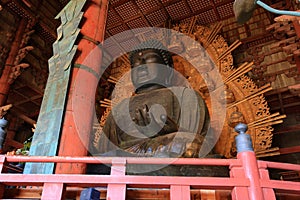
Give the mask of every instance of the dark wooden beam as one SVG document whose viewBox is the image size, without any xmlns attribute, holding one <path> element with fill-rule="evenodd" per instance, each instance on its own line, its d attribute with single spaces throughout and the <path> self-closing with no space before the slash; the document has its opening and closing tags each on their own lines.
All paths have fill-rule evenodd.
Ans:
<svg viewBox="0 0 300 200">
<path fill-rule="evenodd" d="M 25 98 L 27 103 L 28 102 L 30 101 L 34 104 L 38 106 L 40 106 L 40 104 L 30 100 L 32 97 L 34 100 L 40 98 L 41 96 L 40 94 L 38 98 L 36 97 L 38 96 L 30 97 L 29 97 L 18 91 L 14 90 L 15 93 Z M 16 104 L 19 105 L 21 104 Z M 24 101 L 23 103 L 25 103 Z"/>
<path fill-rule="evenodd" d="M 23 148 L 24 145 L 21 143 L 9 138 L 6 138 L 5 142 L 5 146 L 11 146 L 17 149 L 22 148 Z"/>
<path fill-rule="evenodd" d="M 214 0 L 210 0 L 210 4 L 212 5 L 212 9 L 213 9 L 217 17 L 217 20 L 220 21 L 221 19 L 221 18 L 217 9 L 217 7 Z"/>
<path fill-rule="evenodd" d="M 7 2 L 8 9 L 9 7 L 10 12 L 18 14 L 20 14 L 15 12 L 16 7 L 18 7 L 16 8 L 26 16 L 24 18 L 36 20 L 41 16 L 39 16 L 27 7 L 24 3 L 14 0 Z M 55 20 L 47 20 L 45 23 L 42 19 L 38 21 L 37 25 L 39 26 L 52 37 L 53 37 L 55 41 L 56 37 L 56 31 L 52 28 L 57 26 L 56 25 L 53 21 Z M 24 17 L 25 16 L 20 16 L 20 17 Z M 9 2 L 13 2 L 13 4 L 11 3 Z"/>
<path fill-rule="evenodd" d="M 29 87 L 34 91 L 39 94 L 43 96 L 44 95 L 44 91 L 33 84 L 29 82 L 24 78 L 21 76 L 17 78 L 20 79 L 18 80 L 24 84 L 20 85 L 20 87 L 23 87 L 25 85 Z"/>
<path fill-rule="evenodd" d="M 284 110 L 284 106 L 282 98 L 282 93 L 278 93 L 278 98 L 279 100 L 281 113 L 285 113 Z"/>
<path fill-rule="evenodd" d="M 274 131 L 273 134 L 281 134 L 293 132 L 300 131 L 300 124 L 297 125 L 289 126 L 287 126 L 285 127 Z"/>
<path fill-rule="evenodd" d="M 300 153 L 300 146 L 294 146 L 292 147 L 280 148 L 279 151 L 281 155 L 286 154 L 296 153 Z"/>
<path fill-rule="evenodd" d="M 39 106 L 40 105 L 34 102 L 33 101 L 38 99 L 44 96 L 40 95 L 35 95 L 37 96 L 30 97 L 26 97 L 24 100 L 13 103 L 13 106 L 17 106 L 25 103 L 30 102 L 30 101 Z M 18 94 L 20 93 L 18 92 L 17 92 Z"/>
<path fill-rule="evenodd" d="M 292 107 L 296 107 L 300 106 L 300 102 L 294 102 L 292 103 L 284 104 L 283 107 L 283 109 Z M 281 110 L 282 108 L 281 106 L 276 106 L 278 107 L 271 107 L 271 111 L 277 110 Z"/>
<path fill-rule="evenodd" d="M 37 122 L 26 115 L 22 113 L 15 108 L 12 108 L 10 111 L 12 115 L 13 115 L 20 118 L 21 119 L 28 123 L 32 125 L 36 124 Z"/>
</svg>

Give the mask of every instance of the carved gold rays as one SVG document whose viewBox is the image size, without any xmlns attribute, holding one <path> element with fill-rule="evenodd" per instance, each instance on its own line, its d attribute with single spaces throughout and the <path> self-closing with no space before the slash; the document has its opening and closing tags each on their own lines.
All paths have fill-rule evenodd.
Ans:
<svg viewBox="0 0 300 200">
<path fill-rule="evenodd" d="M 236 156 L 235 139 L 236 134 L 233 128 L 237 123 L 242 122 L 249 124 L 248 134 L 250 134 L 253 142 L 254 149 L 259 157 L 277 154 L 277 148 L 271 149 L 273 125 L 278 123 L 282 123 L 282 118 L 286 117 L 277 113 L 271 115 L 266 101 L 263 94 L 271 90 L 271 86 L 268 84 L 259 89 L 250 78 L 246 75 L 252 68 L 253 63 L 245 63 L 238 67 L 233 66 L 233 59 L 231 52 L 237 48 L 242 42 L 236 41 L 229 46 L 221 35 L 217 34 L 223 25 L 220 23 L 207 27 L 196 25 L 191 33 L 196 40 L 200 42 L 210 56 L 214 64 L 214 67 L 208 67 L 201 74 L 182 58 L 175 56 L 175 67 L 184 66 L 183 72 L 185 77 L 189 77 L 189 82 L 194 89 L 199 92 L 205 100 L 211 113 L 212 108 L 210 96 L 206 93 L 216 90 L 220 87 L 224 87 L 223 91 L 220 93 L 218 101 L 221 104 L 226 104 L 226 119 L 223 127 L 214 127 L 214 121 L 219 119 L 212 119 L 212 127 L 217 131 L 221 131 L 221 135 L 219 140 L 215 147 L 216 152 L 221 154 L 228 158 Z M 215 67 L 217 67 L 225 85 L 219 85 L 214 81 L 213 72 Z M 182 23 L 173 29 L 180 30 L 188 25 Z"/>
<path fill-rule="evenodd" d="M 196 70 L 194 66 L 183 58 L 177 55 L 173 56 L 174 64 L 174 68 L 185 77 L 186 77 L 190 85 L 194 90 L 198 91 L 205 100 L 211 114 L 212 112 L 212 101 L 210 93 L 221 89 L 217 96 L 214 96 L 218 105 L 213 106 L 225 106 L 226 117 L 224 125 L 221 127 L 215 125 L 219 119 L 211 115 L 211 123 L 212 129 L 216 132 L 221 132 L 220 138 L 215 147 L 215 152 L 223 155 L 228 158 L 236 156 L 235 139 L 236 134 L 233 127 L 240 122 L 248 123 L 249 128 L 247 133 L 251 135 L 255 152 L 260 157 L 278 154 L 278 148 L 271 148 L 272 140 L 272 133 L 273 129 L 271 125 L 282 123 L 282 120 L 285 116 L 278 113 L 270 114 L 268 105 L 263 95 L 273 88 L 268 84 L 260 88 L 246 75 L 252 68 L 253 63 L 245 63 L 238 67 L 233 66 L 233 62 L 232 51 L 236 49 L 242 42 L 236 41 L 229 46 L 221 35 L 218 34 L 222 27 L 221 23 L 214 24 L 210 27 L 206 27 L 196 24 L 196 18 L 192 18 L 189 22 L 185 22 L 174 25 L 173 29 L 182 33 L 188 36 L 201 44 L 211 58 L 210 63 L 207 59 L 203 59 L 203 55 L 195 45 L 186 46 L 183 40 L 177 36 L 170 39 L 169 49 L 188 52 L 190 59 L 201 66 Z M 106 99 L 101 102 L 101 106 L 106 107 L 106 111 L 102 117 L 100 125 L 103 125 L 111 108 L 110 106 L 131 95 L 128 91 L 127 94 L 115 94 L 111 101 Z M 120 82 L 120 78 L 129 70 L 128 62 L 127 58 L 123 57 L 121 59 L 124 67 L 120 67 L 118 71 L 115 75 L 109 77 L 108 81 L 115 84 Z M 132 87 L 126 84 L 128 81 L 121 80 L 122 84 L 117 84 L 116 87 L 129 87 L 132 92 Z M 216 73 L 219 73 L 222 80 L 214 80 Z M 222 81 L 220 85 L 218 81 Z"/>
</svg>

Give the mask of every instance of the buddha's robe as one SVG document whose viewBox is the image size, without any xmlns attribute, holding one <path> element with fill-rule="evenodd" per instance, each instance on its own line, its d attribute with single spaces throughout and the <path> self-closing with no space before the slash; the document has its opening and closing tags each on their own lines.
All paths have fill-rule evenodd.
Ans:
<svg viewBox="0 0 300 200">
<path fill-rule="evenodd" d="M 174 157 L 174 156 L 189 157 L 197 157 L 200 148 L 209 126 L 209 115 L 205 103 L 198 93 L 189 88 L 183 87 L 171 87 L 152 90 L 147 92 L 135 95 L 122 101 L 113 108 L 107 119 L 98 143 L 95 147 L 95 152 L 99 154 L 103 154 L 120 149 L 137 156 Z M 137 124 L 132 120 L 135 111 L 146 104 L 150 109 L 150 111 L 156 120 L 164 124 L 160 119 L 161 114 L 167 115 L 171 120 L 177 124 L 179 128 L 177 132 L 154 134 L 156 133 L 143 134 L 136 128 Z M 188 155 L 186 153 L 188 150 L 193 152 Z"/>
</svg>

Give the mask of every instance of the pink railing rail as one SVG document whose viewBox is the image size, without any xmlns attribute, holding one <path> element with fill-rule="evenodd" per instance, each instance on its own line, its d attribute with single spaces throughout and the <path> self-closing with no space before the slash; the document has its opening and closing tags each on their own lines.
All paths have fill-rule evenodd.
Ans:
<svg viewBox="0 0 300 200">
<path fill-rule="evenodd" d="M 268 172 L 268 168 L 276 168 L 280 169 L 300 171 L 300 165 L 296 165 L 261 161 L 257 161 L 254 152 L 248 151 L 238 153 L 237 159 L 203 159 L 181 158 L 176 159 L 166 158 L 143 158 L 121 157 L 60 157 L 20 156 L 0 156 L 0 165 L 1 171 L 0 178 L 1 186 L 0 195 L 4 195 L 5 185 L 28 186 L 43 186 L 42 196 L 41 199 L 61 199 L 66 186 L 87 187 L 107 187 L 107 199 L 114 200 L 124 200 L 126 197 L 126 187 L 147 188 L 151 187 L 160 188 L 170 188 L 170 200 L 187 200 L 191 198 L 190 191 L 191 188 L 199 189 L 228 190 L 232 190 L 232 199 L 237 200 L 258 199 L 275 200 L 275 196 L 274 189 L 291 193 L 300 194 L 300 182 L 270 180 Z M 8 162 L 43 162 L 66 163 L 76 163 L 111 164 L 111 175 L 105 175 L 62 174 L 11 174 L 2 172 L 4 165 Z M 175 165 L 200 165 L 223 166 L 228 166 L 230 170 L 230 177 L 182 177 L 160 176 L 147 176 L 125 175 L 126 168 L 126 164 L 170 164 Z"/>
</svg>

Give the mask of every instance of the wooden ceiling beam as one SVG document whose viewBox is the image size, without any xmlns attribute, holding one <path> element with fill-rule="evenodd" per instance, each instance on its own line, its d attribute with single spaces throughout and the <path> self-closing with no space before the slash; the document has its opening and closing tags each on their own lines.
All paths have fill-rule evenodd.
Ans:
<svg viewBox="0 0 300 200">
<path fill-rule="evenodd" d="M 217 20 L 220 21 L 221 19 L 220 15 L 219 15 L 216 4 L 215 4 L 214 0 L 209 0 L 211 5 L 212 5 L 212 9 L 213 9 L 217 17 Z"/>
<path fill-rule="evenodd" d="M 139 16 L 144 20 L 144 23 L 145 21 L 147 25 L 150 26 L 151 26 L 150 22 L 148 20 L 142 12 L 139 12 Z M 135 1 L 131 0 L 131 1 L 137 10 L 139 10 L 139 8 Z"/>
<path fill-rule="evenodd" d="M 233 1 L 230 0 L 226 0 L 226 1 L 216 4 L 212 5 L 209 6 L 199 10 L 195 12 L 191 12 L 191 14 L 189 15 L 183 16 L 175 20 L 181 21 L 179 20 L 181 20 L 195 16 L 196 16 L 202 13 L 212 9 L 216 12 L 218 16 L 217 16 L 219 21 L 222 20 L 218 13 L 216 9 L 216 7 L 224 5 L 229 3 Z M 226 17 L 228 18 L 233 17 L 234 15 L 230 16 Z M 210 0 L 212 1 L 214 0 Z"/>
<path fill-rule="evenodd" d="M 277 102 L 278 102 L 278 96 L 275 97 L 275 96 L 271 97 L 268 97 L 268 101 L 267 99 L 268 103 Z M 284 99 L 295 97 L 295 95 L 290 94 L 286 94 L 282 95 L 282 93 L 280 93 L 283 100 Z"/>
<path fill-rule="evenodd" d="M 37 123 L 37 122 L 29 117 L 23 113 L 19 111 L 19 110 L 14 107 L 11 109 L 10 108 L 10 113 L 15 116 L 18 117 L 23 120 L 29 124 L 33 125 Z"/>
<path fill-rule="evenodd" d="M 21 81 L 19 82 L 22 82 L 24 87 L 24 85 L 25 85 L 29 87 L 34 91 L 39 94 L 43 96 L 44 95 L 44 91 L 37 87 L 31 83 L 29 82 L 21 76 L 17 78 Z"/>
<path fill-rule="evenodd" d="M 0 0 L 0 2 L 2 6 L 7 4 L 8 3 L 12 1 L 13 0 Z"/>
<path fill-rule="evenodd" d="M 119 18 L 122 19 L 122 22 L 120 23 L 118 23 L 118 27 L 119 26 L 123 24 L 125 26 L 129 29 L 131 28 L 126 24 L 125 20 L 123 20 L 123 19 L 120 15 L 115 9 L 116 8 L 109 8 L 111 9 L 115 12 L 116 16 L 117 14 Z M 133 17 L 134 19 L 140 17 L 138 15 Z M 113 26 L 114 27 L 110 27 L 110 29 L 117 27 L 117 26 Z"/>
<path fill-rule="evenodd" d="M 162 0 L 159 0 L 162 6 L 163 5 L 165 7 L 167 7 L 171 5 L 179 2 L 183 0 L 173 0 L 163 3 L 162 4 Z"/>
<path fill-rule="evenodd" d="M 113 7 L 117 7 L 122 5 L 128 2 L 128 0 L 118 0 L 120 1 L 114 3 L 112 4 L 109 0 L 109 5 L 110 9 Z"/>
<path fill-rule="evenodd" d="M 13 1 L 9 1 L 7 4 L 9 8 L 10 12 L 15 13 L 11 7 L 10 2 L 13 2 L 15 6 L 16 6 L 28 17 L 26 18 L 30 18 L 34 20 L 37 20 L 39 16 L 34 13 L 33 11 L 29 10 L 27 6 L 25 8 L 25 3 L 24 6 L 22 4 L 15 0 L 11 0 Z M 56 38 L 56 31 L 51 28 L 49 28 L 51 27 L 47 24 L 51 22 L 51 20 L 47 21 L 47 23 L 46 23 L 41 20 L 39 20 L 38 23 L 40 26 L 42 28 L 50 34 L 48 35 L 54 36 L 52 37 Z M 55 26 L 54 22 L 53 24 L 52 22 L 52 26 Z"/>
<path fill-rule="evenodd" d="M 285 88 L 275 89 L 274 89 L 266 93 L 265 92 L 265 96 L 270 96 L 276 94 L 285 92 L 289 91 L 288 87 L 283 87 Z"/>
<path fill-rule="evenodd" d="M 36 15 L 35 15 L 29 10 L 27 6 L 26 7 L 22 5 L 26 5 L 19 2 L 21 1 L 14 0 L 10 0 L 12 1 L 6 1 L 5 6 L 7 6 L 8 7 L 10 12 L 14 13 L 19 14 L 14 11 L 12 6 L 17 6 L 25 15 L 28 19 L 36 19 Z M 21 17 L 20 15 L 19 17 Z"/>
<path fill-rule="evenodd" d="M 32 97 L 27 97 L 27 96 L 18 91 L 14 90 L 15 93 L 25 98 L 27 103 L 28 102 L 30 101 L 34 104 L 38 106 L 40 106 L 40 104 L 30 100 L 31 98 Z M 41 97 L 40 94 L 39 96 Z M 35 95 L 34 97 L 36 97 Z"/>
<path fill-rule="evenodd" d="M 53 55 L 52 48 L 47 47 L 46 48 L 47 44 L 42 44 L 44 45 L 43 47 L 40 43 L 42 39 L 41 37 L 39 36 L 36 37 L 40 37 L 36 41 L 33 37 L 32 40 L 30 42 L 32 46 L 34 46 L 35 49 L 34 50 L 29 52 L 30 53 L 35 54 L 37 57 L 35 50 L 38 50 L 42 52 L 43 52 L 43 57 L 41 58 L 39 58 L 46 62 L 48 62 L 48 59 Z"/>
<path fill-rule="evenodd" d="M 32 54 L 28 54 L 26 58 L 25 57 L 23 61 L 26 63 L 30 63 L 30 67 L 32 67 L 37 70 L 40 74 L 37 75 L 40 76 L 42 74 L 46 77 L 48 77 L 48 73 L 49 74 L 47 70 L 48 70 L 48 62 L 43 61 L 38 59 L 38 57 L 37 57 Z"/>
<path fill-rule="evenodd" d="M 137 15 L 128 19 L 123 20 L 122 22 L 116 23 L 108 27 L 108 32 L 110 28 L 111 29 L 115 28 L 123 24 L 127 26 L 128 27 L 126 23 L 127 23 L 140 17 L 142 17 L 150 26 L 150 22 L 147 20 L 146 15 L 152 13 L 161 9 L 163 9 L 169 19 L 171 18 L 169 14 L 165 8 L 171 5 L 183 1 L 181 0 L 174 0 L 164 3 L 163 4 L 161 0 L 156 1 L 159 5 L 159 6 L 150 10 L 145 13 L 140 12 L 139 15 Z M 172 19 L 178 21 L 198 15 L 209 10 L 213 9 L 217 16 L 218 20 L 222 20 L 217 10 L 217 7 L 231 3 L 232 3 L 232 0 L 227 0 L 216 3 L 212 0 L 209 1 L 211 5 L 200 10 L 196 12 L 192 12 L 191 8 L 186 0 L 184 0 L 184 2 L 189 10 L 191 14 L 184 16 L 181 17 L 177 19 Z M 128 2 L 129 1 L 124 0 L 116 3 L 112 4 L 111 10 L 112 10 L 122 19 L 118 13 L 119 12 L 116 12 L 115 8 L 124 4 Z M 131 1 L 138 9 L 136 2 L 131 0 Z"/>
<path fill-rule="evenodd" d="M 181 0 L 175 0 L 164 3 L 163 4 L 161 0 L 156 1 L 159 5 L 159 6 L 150 10 L 145 13 L 140 12 L 139 15 L 134 16 L 129 19 L 126 19 L 121 22 L 113 24 L 112 26 L 108 27 L 108 30 L 111 29 L 115 28 L 123 24 L 127 26 L 128 27 L 126 23 L 127 23 L 140 17 L 142 17 L 150 26 L 150 22 L 147 20 L 146 15 L 152 13 L 161 9 L 163 9 L 168 16 L 166 17 L 171 18 L 166 8 L 167 7 L 171 5 L 183 1 Z M 192 12 L 191 8 L 186 0 L 184 0 L 184 2 L 190 10 L 191 15 L 190 13 L 189 15 L 183 16 L 177 19 L 172 19 L 178 21 L 198 15 L 208 10 L 213 9 L 217 16 L 218 20 L 221 20 L 221 18 L 219 14 L 218 15 L 217 7 L 228 4 L 233 2 L 230 0 L 223 1 L 218 3 L 214 3 L 214 2 L 215 1 L 211 0 L 211 5 L 200 10 L 196 12 Z M 119 12 L 116 12 L 115 8 L 124 4 L 128 2 L 128 1 L 123 0 L 125 1 L 120 1 L 112 5 L 110 9 L 112 10 L 122 19 L 118 13 Z M 134 5 L 138 7 L 136 3 L 134 1 L 130 1 L 135 4 Z"/>
<path fill-rule="evenodd" d="M 10 138 L 6 138 L 5 143 L 6 146 L 11 146 L 17 149 L 23 148 L 24 145 L 21 143 L 14 140 Z"/>
<path fill-rule="evenodd" d="M 25 103 L 30 102 L 34 102 L 32 101 L 42 98 L 40 97 L 44 97 L 41 95 L 37 95 L 32 97 L 27 97 L 25 100 L 16 102 L 17 103 L 13 103 L 13 106 L 18 106 Z M 19 92 L 15 92 L 18 93 L 19 95 Z M 36 102 L 35 104 L 37 105 Z"/>
<path fill-rule="evenodd" d="M 194 13 L 192 11 L 192 9 L 188 3 L 187 0 L 183 0 L 184 3 L 189 10 L 190 13 Z"/>
<path fill-rule="evenodd" d="M 218 3 L 214 3 L 214 5 L 218 7 L 224 5 L 229 4 L 235 2 L 232 0 L 224 0 L 220 1 L 216 2 Z"/>
<path fill-rule="evenodd" d="M 275 108 L 275 106 L 270 108 L 271 111 L 277 110 L 281 110 L 283 108 L 283 109 L 293 107 L 300 106 L 300 102 L 294 102 L 292 103 L 286 103 L 281 106 L 283 107 L 280 106 L 276 106 Z"/>
<path fill-rule="evenodd" d="M 170 19 L 171 19 L 171 17 L 167 11 L 165 7 L 165 5 L 164 7 L 161 1 L 161 0 L 159 0 L 157 1 L 160 6 L 159 10 L 160 9 L 162 8 L 167 15 L 167 18 Z M 157 8 L 157 10 L 158 10 L 158 9 Z M 148 13 L 147 12 L 147 14 L 148 14 Z"/>
<path fill-rule="evenodd" d="M 40 112 L 39 108 L 37 111 L 36 109 L 36 111 L 29 114 L 28 117 L 33 118 L 37 118 Z"/>
<path fill-rule="evenodd" d="M 281 113 L 285 113 L 284 106 L 282 98 L 282 93 L 278 93 L 278 97 L 280 105 L 280 109 Z"/>
<path fill-rule="evenodd" d="M 295 146 L 291 147 L 281 148 L 279 149 L 280 155 L 287 154 L 296 153 L 300 153 L 300 146 Z"/>
<path fill-rule="evenodd" d="M 286 127 L 276 130 L 275 128 L 275 132 L 274 130 L 273 134 L 283 134 L 287 133 L 300 131 L 300 124 L 296 125 L 290 126 L 284 126 Z"/>
</svg>

